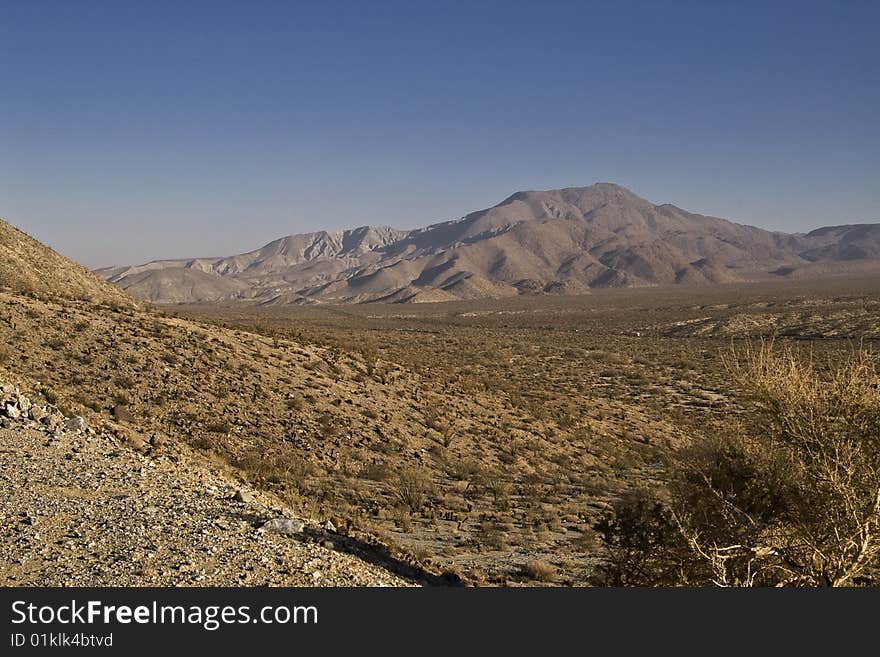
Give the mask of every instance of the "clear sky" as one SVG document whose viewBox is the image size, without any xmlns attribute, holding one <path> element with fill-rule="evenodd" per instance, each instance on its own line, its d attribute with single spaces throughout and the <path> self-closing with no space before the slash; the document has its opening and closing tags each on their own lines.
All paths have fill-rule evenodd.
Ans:
<svg viewBox="0 0 880 657">
<path fill-rule="evenodd" d="M 374 223 L 408 228 L 453 218 L 496 203 L 517 190 L 616 182 L 651 200 L 774 229 L 797 231 L 835 223 L 880 220 L 880 2 L 828 2 L 516 2 L 447 1 L 319 2 L 165 2 L 0 0 L 0 216 L 84 264 L 98 266 L 168 257 L 224 255 L 248 250 L 285 234 Z"/>
</svg>

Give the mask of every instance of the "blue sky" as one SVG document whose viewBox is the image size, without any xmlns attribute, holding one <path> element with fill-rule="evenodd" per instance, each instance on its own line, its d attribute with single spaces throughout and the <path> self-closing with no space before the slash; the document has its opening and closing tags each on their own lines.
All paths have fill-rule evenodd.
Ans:
<svg viewBox="0 0 880 657">
<path fill-rule="evenodd" d="M 797 231 L 834 223 L 880 220 L 880 2 L 830 2 L 404 2 L 57 2 L 0 0 L 0 215 L 83 264 L 97 266 L 167 257 L 222 255 L 250 249 L 284 234 L 373 223 L 413 228 L 492 205 L 515 191 L 617 181 L 648 199 L 774 229 Z"/>
</svg>

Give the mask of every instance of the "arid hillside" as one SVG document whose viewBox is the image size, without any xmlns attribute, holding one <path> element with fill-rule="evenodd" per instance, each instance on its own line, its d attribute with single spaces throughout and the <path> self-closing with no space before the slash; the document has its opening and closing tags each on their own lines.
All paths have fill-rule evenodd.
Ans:
<svg viewBox="0 0 880 657">
<path fill-rule="evenodd" d="M 350 343 L 344 348 L 324 346 L 128 309 L 107 310 L 76 300 L 54 303 L 3 294 L 0 339 L 5 345 L 0 372 L 28 389 L 45 391 L 69 415 L 83 415 L 96 430 L 141 453 L 161 455 L 166 445 L 185 444 L 201 459 L 228 467 L 248 486 L 263 490 L 301 517 L 331 519 L 338 529 L 367 542 L 377 541 L 398 557 L 438 576 L 461 563 L 460 575 L 488 581 L 506 580 L 537 553 L 552 553 L 578 536 L 587 536 L 608 498 L 628 480 L 650 478 L 650 465 L 679 433 L 672 425 L 615 399 L 596 400 L 582 419 L 553 418 L 492 387 L 458 382 L 447 373 L 415 372 L 379 357 L 374 339 Z M 571 576 L 581 579 L 592 556 L 588 541 L 579 549 L 583 563 Z M 514 554 L 506 548 L 508 540 L 521 545 Z M 594 444 L 590 436 L 606 436 Z"/>
<path fill-rule="evenodd" d="M 0 290 L 43 296 L 49 298 L 65 298 L 87 300 L 100 304 L 114 304 L 130 306 L 135 302 L 116 287 L 105 282 L 83 267 L 65 258 L 4 221 L 0 219 Z"/>
<path fill-rule="evenodd" d="M 0 513 L 5 531 L 0 539 L 0 586 L 237 586 L 270 585 L 331 586 L 405 586 L 413 581 L 396 576 L 384 566 L 365 562 L 354 545 L 338 550 L 346 540 L 320 523 L 300 521 L 271 497 L 252 490 L 216 465 L 178 444 L 167 443 L 161 448 L 133 449 L 112 435 L 94 431 L 78 416 L 66 418 L 45 399 L 45 393 L 27 396 L 8 384 L 0 384 L 3 414 L 0 418 Z M 307 540 L 293 540 L 281 530 L 289 529 Z"/>
<path fill-rule="evenodd" d="M 213 378 L 196 373 L 202 366 L 220 370 L 233 364 L 213 360 L 217 347 L 190 323 L 160 318 L 91 273 L 4 223 L 0 225 L 0 269 L 3 273 L 0 308 L 0 518 L 7 529 L 0 540 L 0 585 L 318 585 L 341 586 L 364 585 L 397 586 L 431 581 L 431 574 L 393 556 L 385 546 L 368 536 L 363 540 L 333 526 L 328 513 L 253 486 L 249 477 L 217 451 L 208 448 L 208 437 L 232 431 L 232 418 L 218 417 L 210 402 L 194 394 L 191 419 L 205 428 L 204 432 L 165 426 L 164 414 L 185 412 L 169 399 L 212 387 Z M 247 349 L 236 334 L 227 332 L 237 349 Z M 190 376 L 186 362 L 203 363 Z M 248 450 L 256 450 L 260 440 L 246 441 Z M 247 381 L 236 368 L 229 375 Z M 174 389 L 176 376 L 186 388 Z M 248 417 L 260 416 L 252 407 Z"/>
<path fill-rule="evenodd" d="M 158 303 L 241 300 L 273 305 L 330 302 L 428 302 L 530 295 L 579 295 L 598 288 L 637 287 L 678 284 L 703 285 L 773 279 L 822 277 L 880 272 L 880 223 L 822 228 L 805 235 L 777 233 L 689 212 L 669 204 L 657 205 L 616 184 L 598 183 L 588 187 L 515 193 L 494 207 L 469 214 L 463 218 L 409 231 L 367 226 L 351 230 L 287 236 L 254 251 L 231 257 L 164 261 L 105 269 L 99 273 L 134 295 Z"/>
<path fill-rule="evenodd" d="M 227 304 L 179 306 L 172 315 L 129 304 L 96 304 L 88 300 L 0 292 L 0 382 L 17 385 L 39 407 L 59 409 L 48 417 L 81 418 L 94 433 L 30 415 L 13 396 L 0 405 L 11 451 L 3 455 L 10 490 L 41 480 L 8 550 L 24 550 L 6 573 L 25 583 L 47 578 L 45 535 L 81 548 L 79 538 L 95 535 L 117 562 L 130 552 L 147 560 L 138 583 L 228 583 L 243 563 L 233 558 L 237 545 L 263 555 L 265 526 L 290 531 L 269 541 L 295 541 L 280 563 L 259 561 L 247 583 L 298 583 L 315 568 L 328 583 L 388 583 L 375 569 L 353 572 L 333 555 L 320 550 L 298 565 L 299 544 L 348 553 L 399 574 L 412 583 L 594 584 L 608 555 L 596 529 L 623 498 L 663 483 L 670 457 L 705 438 L 748 430 L 738 390 L 726 372 L 724 361 L 734 343 L 774 335 L 813 359 L 835 359 L 859 345 L 876 348 L 879 297 L 876 278 L 599 291 L 587 296 L 531 296 L 438 304 L 300 305 Z M 105 536 L 93 504 L 128 515 L 146 505 L 163 513 L 182 508 L 191 520 L 162 516 L 157 522 L 182 540 L 144 539 L 147 549 Z M 215 557 L 193 554 L 189 526 L 224 529 L 229 549 Z M 100 582 L 114 582 L 120 570 L 100 565 L 97 552 L 82 566 Z M 53 582 L 89 582 L 72 563 Z M 132 479 L 128 468 L 157 475 L 150 480 Z M 63 466 L 87 458 L 90 472 Z M 3 513 L 14 519 L 15 494 Z M 194 502 L 202 481 L 210 495 Z M 163 489 L 174 490 L 175 502 L 161 499 Z M 147 530 L 137 523 L 129 528 L 135 537 Z M 28 459 L 26 470 L 15 470 L 16 459 Z"/>
<path fill-rule="evenodd" d="M 0 292 L 0 378 L 53 403 L 68 416 L 83 416 L 96 433 L 124 449 L 155 458 L 187 451 L 187 463 L 201 463 L 273 498 L 280 510 L 321 523 L 328 519 L 342 537 L 379 552 L 423 578 L 442 578 L 447 571 L 474 582 L 528 578 L 523 568 L 536 554 L 577 551 L 581 564 L 565 577 L 583 582 L 594 554 L 589 539 L 592 526 L 612 495 L 630 480 L 651 478 L 651 462 L 680 435 L 673 425 L 614 399 L 597 400 L 580 420 L 554 418 L 537 412 L 512 394 L 440 373 L 403 366 L 381 356 L 375 336 L 365 334 L 340 345 L 321 343 L 164 315 L 126 303 L 110 306 L 64 297 L 46 286 L 44 298 Z M 58 281 L 69 280 L 70 275 L 58 272 Z M 595 444 L 589 436 L 606 436 Z"/>
</svg>

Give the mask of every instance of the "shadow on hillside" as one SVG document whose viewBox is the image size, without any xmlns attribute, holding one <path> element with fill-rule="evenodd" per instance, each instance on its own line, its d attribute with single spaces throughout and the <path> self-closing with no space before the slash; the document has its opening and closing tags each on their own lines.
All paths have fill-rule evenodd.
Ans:
<svg viewBox="0 0 880 657">
<path fill-rule="evenodd" d="M 319 542 L 329 541 L 335 550 L 351 554 L 366 562 L 379 566 L 411 582 L 427 586 L 436 586 L 459 587 L 466 586 L 457 574 L 447 571 L 439 575 L 427 571 L 418 565 L 410 563 L 391 554 L 386 546 L 374 543 L 355 537 L 343 535 L 312 527 L 308 527 L 302 532 L 303 540 L 309 540 Z"/>
<path fill-rule="evenodd" d="M 303 542 L 318 543 L 330 542 L 334 550 L 351 554 L 368 563 L 376 565 L 413 583 L 428 586 L 464 587 L 466 583 L 455 573 L 446 571 L 440 574 L 434 574 L 417 565 L 391 554 L 387 546 L 356 537 L 337 533 L 308 525 L 300 534 L 290 537 Z M 243 520 L 257 528 L 267 520 L 267 515 L 249 512 L 228 513 L 229 518 Z"/>
</svg>

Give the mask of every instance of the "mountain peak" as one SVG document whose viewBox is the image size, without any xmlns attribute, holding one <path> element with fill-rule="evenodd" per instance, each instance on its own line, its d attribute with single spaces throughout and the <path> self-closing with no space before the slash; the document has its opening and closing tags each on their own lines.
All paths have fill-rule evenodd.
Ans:
<svg viewBox="0 0 880 657">
<path fill-rule="evenodd" d="M 714 284 L 768 278 L 822 261 L 822 271 L 831 271 L 841 263 L 857 260 L 880 263 L 880 235 L 868 229 L 836 230 L 804 236 L 775 233 L 681 210 L 672 204 L 656 205 L 614 182 L 597 182 L 591 185 L 547 190 L 518 191 L 496 205 L 462 217 L 407 232 L 377 225 L 288 236 L 251 252 L 198 264 L 207 274 L 230 279 L 247 287 L 244 291 L 232 290 L 232 297 L 271 301 L 284 298 L 339 302 L 460 299 L 529 294 L 587 293 L 591 288 L 685 284 Z M 208 291 L 222 288 L 201 276 L 198 284 Z M 141 289 L 155 289 L 167 295 L 164 287 L 141 280 Z M 126 288 L 126 281 L 138 268 L 112 279 Z M 186 260 L 166 265 L 189 268 Z"/>
<path fill-rule="evenodd" d="M 587 194 L 591 193 L 604 194 L 616 193 L 629 197 L 640 198 L 629 189 L 619 184 L 608 182 L 597 182 L 590 185 L 541 190 L 521 190 L 512 194 L 499 203 L 498 206 L 506 204 L 515 201 L 525 200 L 531 197 L 546 195 Z"/>
</svg>

